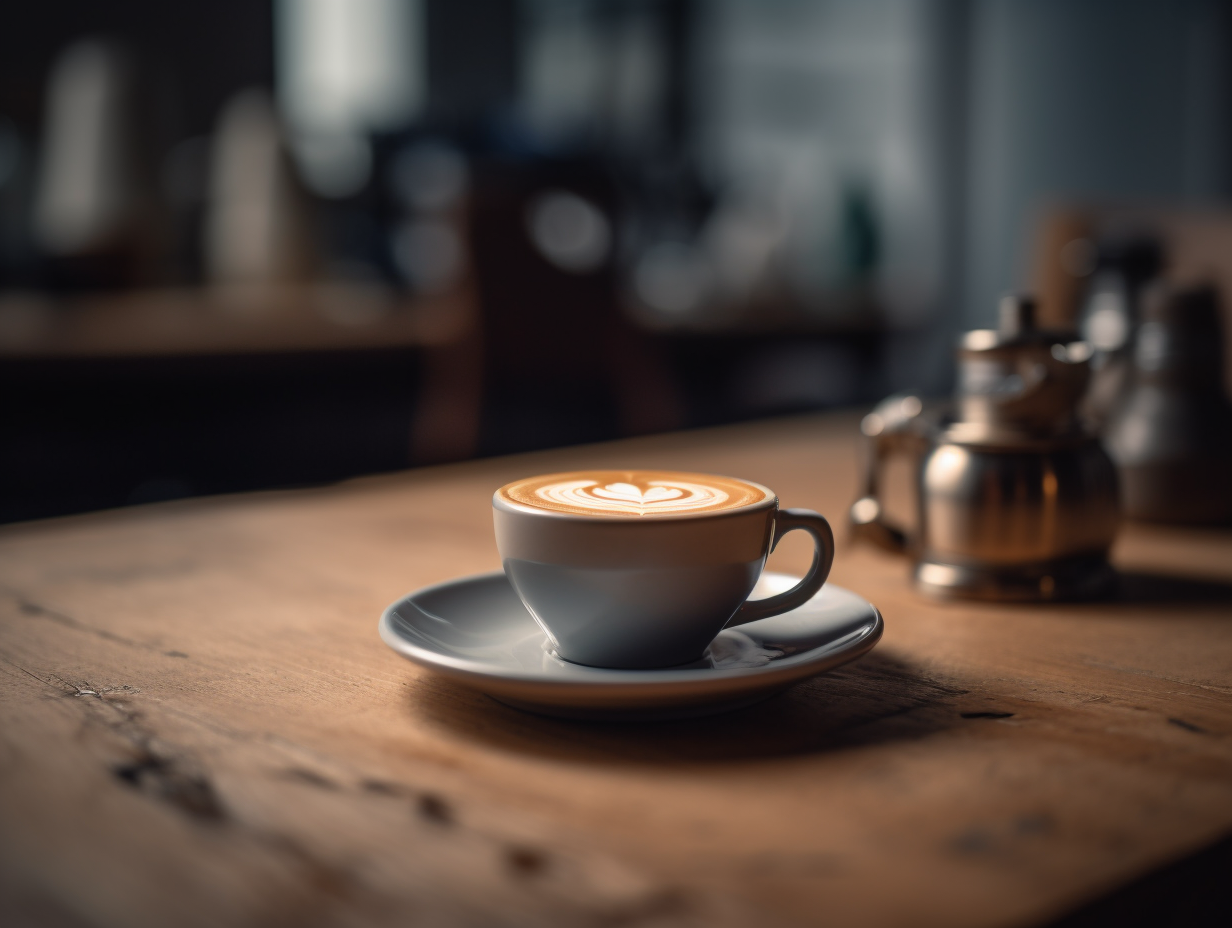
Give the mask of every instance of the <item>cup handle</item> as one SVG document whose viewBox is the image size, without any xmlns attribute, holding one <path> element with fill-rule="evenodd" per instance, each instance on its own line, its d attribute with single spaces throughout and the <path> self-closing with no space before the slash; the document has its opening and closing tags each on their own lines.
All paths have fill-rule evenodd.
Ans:
<svg viewBox="0 0 1232 928">
<path fill-rule="evenodd" d="M 835 547 L 833 532 L 827 520 L 819 513 L 805 509 L 782 509 L 776 514 L 774 534 L 769 551 L 773 552 L 782 537 L 791 530 L 803 529 L 813 536 L 815 548 L 812 564 L 804 578 L 790 590 L 764 599 L 744 602 L 724 627 L 729 628 L 783 613 L 800 606 L 815 595 L 827 579 L 834 559 Z"/>
</svg>

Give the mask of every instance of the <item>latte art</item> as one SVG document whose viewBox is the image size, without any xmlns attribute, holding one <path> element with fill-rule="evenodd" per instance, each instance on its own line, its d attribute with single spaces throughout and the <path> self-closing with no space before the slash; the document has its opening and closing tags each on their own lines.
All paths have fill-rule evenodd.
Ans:
<svg viewBox="0 0 1232 928">
<path fill-rule="evenodd" d="M 644 489 L 630 483 L 622 482 L 600 485 L 592 480 L 572 480 L 541 487 L 534 492 L 541 500 L 557 503 L 570 508 L 593 510 L 606 513 L 624 513 L 644 515 L 650 512 L 682 512 L 713 507 L 726 501 L 729 494 L 718 488 L 696 483 L 652 481 Z"/>
<path fill-rule="evenodd" d="M 772 494 L 763 487 L 731 478 L 699 474 L 655 471 L 603 471 L 548 475 L 515 482 L 499 490 L 497 495 L 509 502 L 540 509 L 591 516 L 642 517 L 712 512 L 738 508 L 771 498 Z"/>
</svg>

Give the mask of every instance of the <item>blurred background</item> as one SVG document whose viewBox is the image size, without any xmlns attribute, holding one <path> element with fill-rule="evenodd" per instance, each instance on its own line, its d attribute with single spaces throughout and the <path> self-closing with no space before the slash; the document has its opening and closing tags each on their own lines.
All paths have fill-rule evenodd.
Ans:
<svg viewBox="0 0 1232 928">
<path fill-rule="evenodd" d="M 1125 344 L 1137 293 L 1153 276 L 1232 283 L 1232 9 L 1214 0 L 543 0 L 48 0 L 7 10 L 0 34 L 0 522 L 195 495 L 311 484 L 404 467 L 869 402 L 896 389 L 949 390 L 956 333 L 992 323 L 1001 291 L 1033 289 L 1050 324 L 1077 326 L 1112 354 Z"/>
</svg>

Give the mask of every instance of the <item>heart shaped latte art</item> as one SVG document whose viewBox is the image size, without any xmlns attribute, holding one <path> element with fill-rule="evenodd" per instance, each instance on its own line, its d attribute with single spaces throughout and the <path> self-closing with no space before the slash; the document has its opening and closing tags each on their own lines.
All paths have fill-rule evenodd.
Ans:
<svg viewBox="0 0 1232 928">
<path fill-rule="evenodd" d="M 629 502 L 635 502 L 643 505 L 660 501 L 680 498 L 685 495 L 685 491 L 678 487 L 654 486 L 642 490 L 632 484 L 626 483 L 614 483 L 601 487 L 596 486 L 589 489 L 593 495 L 604 499 Z"/>
<path fill-rule="evenodd" d="M 624 481 L 599 486 L 598 481 L 581 479 L 566 481 L 541 487 L 534 494 L 543 500 L 574 508 L 592 510 L 599 513 L 621 513 L 641 515 L 690 511 L 722 504 L 729 495 L 719 488 L 696 483 L 657 481 L 650 481 L 644 488 Z"/>
</svg>

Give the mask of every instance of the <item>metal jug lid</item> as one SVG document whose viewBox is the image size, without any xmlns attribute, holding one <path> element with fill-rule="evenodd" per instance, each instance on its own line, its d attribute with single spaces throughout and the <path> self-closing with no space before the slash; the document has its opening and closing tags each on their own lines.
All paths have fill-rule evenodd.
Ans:
<svg viewBox="0 0 1232 928">
<path fill-rule="evenodd" d="M 1028 444 L 1083 437 L 1077 414 L 1079 402 L 1088 385 L 1091 347 L 1073 332 L 1037 328 L 1035 301 L 1029 297 L 1007 296 L 1001 300 L 999 324 L 997 330 L 974 330 L 963 335 L 958 348 L 957 416 L 946 428 L 947 439 L 967 443 Z"/>
</svg>

